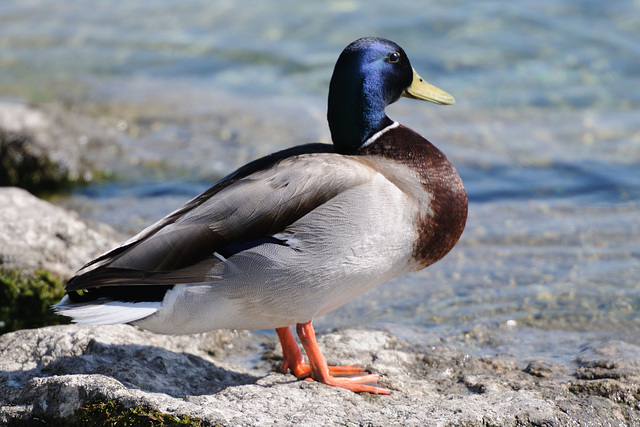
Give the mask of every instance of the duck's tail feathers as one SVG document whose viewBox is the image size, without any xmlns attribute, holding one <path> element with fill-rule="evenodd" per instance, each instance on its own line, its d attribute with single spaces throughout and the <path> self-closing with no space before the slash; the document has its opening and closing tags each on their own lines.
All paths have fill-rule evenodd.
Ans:
<svg viewBox="0 0 640 427">
<path fill-rule="evenodd" d="M 161 307 L 161 301 L 145 302 L 127 302 L 104 299 L 89 302 L 75 303 L 71 301 L 68 295 L 65 295 L 63 299 L 57 304 L 53 306 L 57 314 L 71 317 L 74 323 L 88 325 L 104 325 L 111 324 L 130 323 L 147 317 L 158 311 Z"/>
</svg>

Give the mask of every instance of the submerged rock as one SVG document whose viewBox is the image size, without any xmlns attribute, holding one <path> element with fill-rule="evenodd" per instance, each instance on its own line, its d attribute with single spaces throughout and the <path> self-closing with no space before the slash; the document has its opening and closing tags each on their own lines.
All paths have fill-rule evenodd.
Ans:
<svg viewBox="0 0 640 427">
<path fill-rule="evenodd" d="M 99 125 L 95 120 L 69 112 L 53 105 L 36 107 L 20 102 L 0 102 L 0 186 L 17 186 L 36 193 L 55 191 L 73 184 L 91 181 L 97 170 L 94 159 L 107 155 L 114 156 L 119 152 L 118 135 L 115 129 Z"/>
<path fill-rule="evenodd" d="M 0 267 L 32 273 L 37 269 L 45 269 L 51 271 L 64 278 L 68 278 L 74 274 L 77 269 L 93 258 L 118 245 L 123 241 L 123 237 L 106 224 L 94 223 L 83 219 L 76 213 L 60 208 L 38 198 L 19 188 L 6 187 L 0 189 Z"/>
<path fill-rule="evenodd" d="M 526 367 L 507 359 L 470 356 L 453 347 L 420 347 L 399 339 L 384 331 L 346 330 L 321 336 L 320 343 L 330 363 L 360 363 L 382 375 L 381 383 L 393 391 L 391 397 L 360 394 L 276 373 L 279 346 L 272 337 L 222 331 L 190 336 L 160 336 L 127 325 L 82 327 L 69 325 L 19 331 L 0 336 L 0 423 L 34 419 L 74 422 L 88 401 L 120 401 L 125 407 L 146 406 L 162 412 L 198 417 L 206 424 L 237 425 L 421 425 L 507 426 L 546 425 L 634 425 L 640 422 L 637 378 L 640 370 L 635 362 L 626 363 L 611 352 L 613 347 L 630 345 L 614 342 L 603 345 L 611 356 L 598 354 L 598 366 L 606 365 L 607 360 L 616 365 L 617 378 L 584 378 L 584 365 L 591 361 L 578 361 L 570 371 L 554 365 Z M 263 355 L 262 362 L 255 360 L 248 367 L 229 361 L 248 360 L 247 354 Z M 591 353 L 597 353 L 601 347 L 594 346 Z"/>
</svg>

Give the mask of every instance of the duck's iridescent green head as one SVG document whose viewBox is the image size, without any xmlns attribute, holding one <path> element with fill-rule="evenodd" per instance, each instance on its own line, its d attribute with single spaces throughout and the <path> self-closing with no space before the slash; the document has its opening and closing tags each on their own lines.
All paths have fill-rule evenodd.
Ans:
<svg viewBox="0 0 640 427">
<path fill-rule="evenodd" d="M 455 104 L 452 96 L 424 81 L 413 69 L 403 49 L 393 42 L 382 38 L 367 37 L 355 41 L 345 48 L 337 61 L 330 85 L 328 108 L 328 119 L 335 150 L 343 154 L 353 154 L 371 136 L 392 123 L 385 113 L 386 106 L 396 101 L 403 95 L 411 98 L 425 100 L 439 104 Z"/>
</svg>

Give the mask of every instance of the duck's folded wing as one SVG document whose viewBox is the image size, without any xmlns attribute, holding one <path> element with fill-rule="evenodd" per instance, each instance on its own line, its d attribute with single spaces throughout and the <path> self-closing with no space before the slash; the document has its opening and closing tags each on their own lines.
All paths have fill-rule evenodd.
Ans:
<svg viewBox="0 0 640 427">
<path fill-rule="evenodd" d="M 207 274 L 226 252 L 237 252 L 239 248 L 261 242 L 282 231 L 291 224 L 344 191 L 370 181 L 376 173 L 367 163 L 355 157 L 339 156 L 316 147 L 314 152 L 285 156 L 260 163 L 252 170 L 244 168 L 224 179 L 209 190 L 191 201 L 181 208 L 148 228 L 126 243 L 85 266 L 66 286 L 69 291 L 105 286 L 150 285 L 164 285 L 186 283 L 199 283 L 208 281 Z"/>
<path fill-rule="evenodd" d="M 95 268 L 109 263 L 141 241 L 153 235 L 168 225 L 172 224 L 207 200 L 214 196 L 223 189 L 239 180 L 259 171 L 270 167 L 283 159 L 304 154 L 317 153 L 328 153 L 333 152 L 333 146 L 326 144 L 315 143 L 289 148 L 255 160 L 247 164 L 220 180 L 207 190 L 189 201 L 179 208 L 155 223 L 147 227 L 137 234 L 126 241 L 121 245 L 107 252 L 87 263 L 79 270 L 78 275 Z"/>
</svg>

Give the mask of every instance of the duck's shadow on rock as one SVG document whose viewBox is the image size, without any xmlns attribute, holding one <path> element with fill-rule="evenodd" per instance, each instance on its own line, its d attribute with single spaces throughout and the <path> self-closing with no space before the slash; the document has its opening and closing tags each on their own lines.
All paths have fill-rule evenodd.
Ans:
<svg viewBox="0 0 640 427">
<path fill-rule="evenodd" d="M 177 398 L 183 398 L 187 396 L 214 394 L 231 386 L 256 383 L 260 376 L 237 372 L 217 366 L 213 361 L 188 353 L 178 353 L 159 347 L 134 344 L 119 345 L 107 344 L 91 339 L 82 355 L 59 358 L 39 369 L 40 376 L 98 374 L 113 378 L 127 387 L 155 393 L 164 393 Z"/>
</svg>

